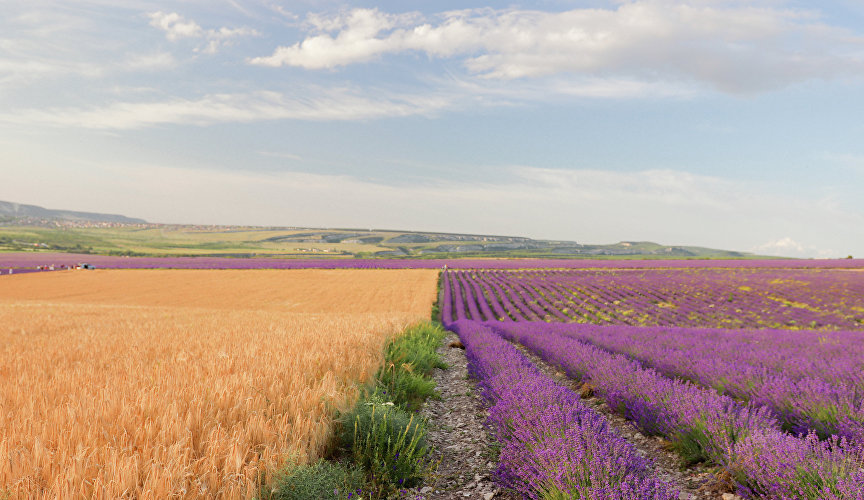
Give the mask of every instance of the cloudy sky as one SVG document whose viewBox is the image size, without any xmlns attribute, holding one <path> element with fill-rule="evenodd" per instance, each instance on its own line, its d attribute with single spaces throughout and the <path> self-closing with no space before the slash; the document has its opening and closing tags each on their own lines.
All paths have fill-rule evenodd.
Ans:
<svg viewBox="0 0 864 500">
<path fill-rule="evenodd" d="M 641 240 L 807 257 L 864 256 L 864 4 L 857 0 L 789 1 L 688 0 L 539 0 L 506 4 L 474 1 L 184 0 L 0 0 L 0 200 L 68 209 L 120 213 L 156 222 L 386 228 L 503 234 L 594 243 Z"/>
</svg>

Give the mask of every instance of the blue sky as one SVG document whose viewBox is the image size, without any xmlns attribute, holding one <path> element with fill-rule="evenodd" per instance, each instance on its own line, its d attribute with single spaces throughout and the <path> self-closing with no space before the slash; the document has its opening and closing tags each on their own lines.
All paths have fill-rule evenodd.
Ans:
<svg viewBox="0 0 864 500">
<path fill-rule="evenodd" d="M 509 4 L 472 2 L 202 1 L 107 1 L 0 0 L 0 199 L 57 208 L 121 213 L 157 222 L 387 228 L 504 234 L 595 243 L 644 240 L 805 257 L 864 256 L 864 4 L 854 1 L 618 0 L 517 2 Z"/>
</svg>

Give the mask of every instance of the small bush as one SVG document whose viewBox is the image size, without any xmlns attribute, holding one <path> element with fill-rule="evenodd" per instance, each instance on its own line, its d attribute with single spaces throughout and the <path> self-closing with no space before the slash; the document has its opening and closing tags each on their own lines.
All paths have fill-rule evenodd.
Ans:
<svg viewBox="0 0 864 500">
<path fill-rule="evenodd" d="M 410 364 L 397 365 L 389 362 L 379 373 L 379 385 L 376 389 L 376 393 L 385 395 L 401 408 L 407 410 L 418 409 L 421 402 L 429 398 L 438 396 L 434 381 L 414 372 Z"/>
<path fill-rule="evenodd" d="M 375 397 L 359 404 L 344 418 L 340 441 L 355 463 L 366 470 L 373 490 L 380 496 L 385 496 L 389 492 L 418 485 L 430 470 L 431 465 L 427 458 L 426 432 L 424 422 L 417 417 L 399 408 L 391 402 Z"/>
<path fill-rule="evenodd" d="M 678 454 L 686 466 L 690 466 L 699 463 L 707 461 L 708 457 L 704 445 L 707 440 L 703 429 L 697 427 L 693 427 L 674 435 L 672 441 L 672 447 Z"/>
<path fill-rule="evenodd" d="M 321 460 L 314 464 L 296 467 L 288 473 L 277 477 L 272 487 L 258 497 L 269 500 L 294 500 L 327 499 L 341 500 L 362 496 L 365 483 L 365 473 L 357 467 L 349 467 L 337 462 L 332 462 Z"/>
<path fill-rule="evenodd" d="M 442 362 L 436 350 L 446 334 L 440 327 L 430 324 L 419 324 L 407 329 L 405 335 L 398 337 L 388 344 L 385 354 L 385 364 L 379 371 L 377 377 L 381 393 L 386 393 L 388 399 L 405 409 L 417 408 L 425 399 L 436 396 L 435 383 L 429 377 L 435 368 L 447 368 L 446 364 Z"/>
<path fill-rule="evenodd" d="M 435 368 L 447 368 L 446 364 L 442 362 L 436 351 L 447 333 L 439 326 L 427 323 L 421 323 L 407 328 L 405 334 L 391 341 L 386 350 L 386 360 L 396 363 L 410 363 L 419 374 L 426 376 L 430 375 Z"/>
</svg>

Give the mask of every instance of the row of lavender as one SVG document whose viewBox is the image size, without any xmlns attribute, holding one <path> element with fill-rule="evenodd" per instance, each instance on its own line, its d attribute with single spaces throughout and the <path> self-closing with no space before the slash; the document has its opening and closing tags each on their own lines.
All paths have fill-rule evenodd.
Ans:
<svg viewBox="0 0 864 500">
<path fill-rule="evenodd" d="M 456 309 L 457 317 L 476 320 L 555 321 L 643 326 L 668 326 L 745 328 L 864 329 L 864 272 L 832 269 L 677 269 L 605 270 L 546 270 L 464 270 L 451 273 L 459 305 Z"/>
<path fill-rule="evenodd" d="M 82 254 L 37 252 L 16 252 L 12 253 L 0 253 L 0 268 L 33 268 L 46 265 L 74 265 L 84 262 L 103 268 L 170 268 L 193 269 L 291 269 L 318 268 L 337 269 L 342 268 L 381 269 L 423 268 L 434 269 L 446 266 L 459 269 L 525 269 L 534 268 L 557 269 L 601 269 L 605 268 L 624 269 L 665 268 L 720 268 L 847 269 L 864 269 L 864 259 L 802 260 L 611 260 L 589 259 L 365 259 L 303 259 L 200 257 L 130 257 Z"/>
<path fill-rule="evenodd" d="M 513 488 L 527 498 L 579 498 L 589 500 L 672 500 L 680 498 L 670 485 L 651 476 L 649 460 L 639 456 L 632 446 L 610 429 L 605 418 L 580 402 L 578 395 L 543 374 L 513 346 L 479 323 L 464 321 L 448 324 L 449 328 L 457 332 L 465 345 L 471 374 L 477 379 L 481 393 L 490 407 L 488 423 L 497 440 L 502 443 L 497 474 L 505 486 Z"/>
<path fill-rule="evenodd" d="M 732 332 L 728 330 L 680 328 L 625 328 L 612 326 L 520 323 L 518 327 L 548 334 L 553 333 L 591 343 L 608 351 L 624 354 L 669 376 L 688 379 L 736 398 L 769 408 L 788 431 L 803 435 L 813 429 L 822 439 L 835 434 L 864 445 L 864 336 L 859 332 L 828 332 L 769 330 L 744 330 Z"/>
<path fill-rule="evenodd" d="M 795 436 L 781 430 L 777 421 L 766 408 L 749 403 L 743 403 L 691 382 L 667 377 L 622 355 L 610 353 L 586 342 L 543 328 L 554 325 L 519 323 L 486 323 L 500 336 L 523 345 L 551 364 L 559 366 L 570 376 L 592 384 L 598 394 L 645 433 L 666 436 L 684 459 L 690 462 L 706 461 L 725 467 L 735 482 L 739 492 L 749 498 L 833 500 L 859 500 L 864 489 L 864 448 L 838 436 L 821 442 L 815 434 Z"/>
</svg>

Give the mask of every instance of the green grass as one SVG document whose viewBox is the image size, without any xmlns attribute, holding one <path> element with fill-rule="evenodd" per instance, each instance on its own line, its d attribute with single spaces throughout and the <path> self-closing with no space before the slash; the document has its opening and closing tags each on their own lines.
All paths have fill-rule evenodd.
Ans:
<svg viewBox="0 0 864 500">
<path fill-rule="evenodd" d="M 348 466 L 338 462 L 320 460 L 314 464 L 299 466 L 277 476 L 269 487 L 263 487 L 257 498 L 269 500 L 294 500 L 327 499 L 341 500 L 363 496 L 366 485 L 365 472 L 356 466 Z"/>
<path fill-rule="evenodd" d="M 430 376 L 435 368 L 445 369 L 447 366 L 441 360 L 436 350 L 447 333 L 440 327 L 427 322 L 410 327 L 403 334 L 391 341 L 385 350 L 385 363 L 379 370 L 377 376 L 377 387 L 385 393 L 389 399 L 404 409 L 417 408 L 425 399 L 436 396 L 435 385 Z"/>
<path fill-rule="evenodd" d="M 359 403 L 351 413 L 346 416 L 346 424 L 353 421 L 353 426 L 343 428 L 340 443 L 354 463 L 366 471 L 369 491 L 378 498 L 383 498 L 402 488 L 408 488 L 420 485 L 432 467 L 428 457 L 425 422 L 418 416 L 401 409 L 392 402 L 379 397 L 372 397 Z"/>
</svg>

